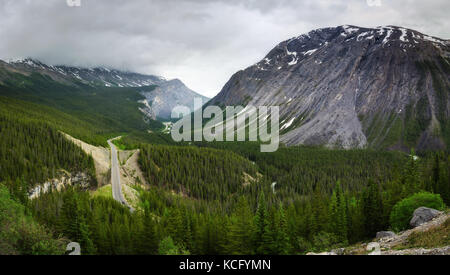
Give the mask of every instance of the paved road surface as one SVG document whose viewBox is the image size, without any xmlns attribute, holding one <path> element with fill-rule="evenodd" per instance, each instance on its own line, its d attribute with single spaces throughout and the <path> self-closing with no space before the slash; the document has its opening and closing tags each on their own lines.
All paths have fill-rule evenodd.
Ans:
<svg viewBox="0 0 450 275">
<path fill-rule="evenodd" d="M 119 138 L 121 137 L 118 137 L 107 141 L 109 145 L 111 148 L 111 178 L 112 190 L 113 198 L 117 201 L 126 206 L 133 212 L 134 210 L 126 201 L 124 198 L 121 187 L 120 178 L 120 172 L 119 168 L 118 155 L 116 147 L 112 142 L 114 140 Z"/>
</svg>

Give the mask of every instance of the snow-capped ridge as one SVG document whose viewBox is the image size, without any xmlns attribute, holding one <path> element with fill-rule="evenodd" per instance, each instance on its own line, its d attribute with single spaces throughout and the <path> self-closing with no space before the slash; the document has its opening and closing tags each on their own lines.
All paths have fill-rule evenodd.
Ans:
<svg viewBox="0 0 450 275">
<path fill-rule="evenodd" d="M 358 43 L 367 43 L 380 46 L 381 48 L 385 48 L 394 46 L 399 48 L 406 53 L 408 49 L 413 48 L 422 47 L 418 44 L 431 43 L 435 47 L 450 46 L 450 41 L 423 34 L 417 31 L 407 28 L 389 25 L 387 26 L 379 26 L 374 28 L 360 27 L 352 25 L 341 25 L 343 26 L 322 28 L 308 32 L 292 38 L 280 43 L 263 59 L 254 65 L 262 72 L 268 72 L 274 70 L 278 71 L 287 66 L 293 68 L 306 61 L 309 57 L 314 55 L 323 50 L 331 44 L 338 44 L 343 42 L 348 43 L 355 41 Z M 318 65 L 323 63 L 323 60 L 314 62 Z M 257 81 L 261 77 L 252 77 Z"/>
</svg>

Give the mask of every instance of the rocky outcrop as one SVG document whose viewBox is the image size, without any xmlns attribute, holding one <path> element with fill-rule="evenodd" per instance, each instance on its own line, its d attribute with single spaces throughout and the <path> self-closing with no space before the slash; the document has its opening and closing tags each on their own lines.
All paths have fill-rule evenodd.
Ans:
<svg viewBox="0 0 450 275">
<path fill-rule="evenodd" d="M 42 194 L 44 194 L 52 190 L 56 191 L 60 191 L 69 186 L 77 186 L 86 189 L 90 187 L 91 177 L 87 174 L 83 172 L 80 172 L 73 174 L 63 171 L 62 171 L 60 177 L 49 180 L 46 182 L 37 185 L 30 190 L 28 194 L 29 199 L 33 199 L 37 198 Z"/>
<path fill-rule="evenodd" d="M 441 129 L 448 122 L 450 99 L 447 95 L 450 85 L 450 41 L 428 36 L 413 30 L 392 26 L 373 28 L 364 28 L 352 26 L 338 26 L 340 27 L 318 29 L 282 42 L 269 52 L 265 58 L 256 64 L 234 74 L 218 95 L 207 104 L 214 105 L 229 105 L 280 106 L 280 117 L 281 141 L 288 145 L 325 145 L 329 147 L 350 148 L 359 148 L 366 147 L 408 150 L 411 146 L 419 149 L 437 149 L 446 147 Z"/>
<path fill-rule="evenodd" d="M 407 249 L 401 250 L 390 250 L 383 253 L 383 255 L 450 255 L 450 246 L 444 246 L 446 247 L 428 249 L 422 248 Z"/>
<path fill-rule="evenodd" d="M 437 210 L 425 207 L 420 207 L 414 211 L 413 216 L 410 222 L 411 227 L 415 228 L 423 224 L 432 220 L 441 214 L 442 214 L 442 212 Z"/>
<path fill-rule="evenodd" d="M 395 237 L 397 235 L 394 232 L 390 231 L 380 231 L 382 232 L 377 232 L 376 237 L 376 239 L 380 239 L 385 238 Z"/>
<path fill-rule="evenodd" d="M 411 236 L 425 233 L 431 230 L 438 229 L 445 227 L 446 222 L 450 219 L 450 213 L 445 213 L 441 212 L 435 218 L 416 227 L 396 234 L 388 231 L 378 232 L 376 240 L 369 243 L 364 243 L 349 247 L 333 250 L 329 252 L 315 253 L 309 253 L 306 255 L 450 255 L 450 247 L 447 242 L 443 242 L 441 247 L 426 248 L 420 247 L 409 248 L 409 240 Z"/>
<path fill-rule="evenodd" d="M 194 99 L 197 98 L 201 99 L 202 104 L 206 103 L 209 99 L 193 91 L 184 85 L 184 83 L 177 79 L 176 79 L 161 83 L 153 90 L 149 92 L 144 91 L 140 93 L 147 98 L 141 102 L 146 106 L 140 110 L 143 112 L 152 115 L 154 119 L 158 118 L 165 119 L 170 119 L 173 108 L 179 105 L 189 107 L 191 111 L 195 111 L 194 104 Z"/>
</svg>

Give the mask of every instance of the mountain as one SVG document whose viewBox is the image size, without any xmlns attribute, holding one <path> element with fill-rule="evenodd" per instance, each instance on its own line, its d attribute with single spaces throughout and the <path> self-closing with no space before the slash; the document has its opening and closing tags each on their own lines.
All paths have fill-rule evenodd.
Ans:
<svg viewBox="0 0 450 275">
<path fill-rule="evenodd" d="M 109 69 L 105 67 L 85 68 L 61 65 L 59 66 L 47 65 L 37 60 L 27 58 L 25 59 L 16 59 L 5 62 L 0 62 L 0 67 L 10 71 L 17 71 L 25 73 L 30 73 L 37 72 L 49 76 L 56 81 L 61 81 L 66 83 L 71 82 L 80 82 L 84 84 L 94 86 L 117 87 L 138 87 L 156 85 L 166 82 L 164 78 L 158 76 L 146 75 L 130 72 L 126 72 L 113 69 Z"/>
<path fill-rule="evenodd" d="M 262 60 L 256 64 L 234 74 L 218 95 L 207 104 L 214 105 L 280 105 L 280 117 L 281 141 L 288 145 L 324 145 L 328 147 L 349 148 L 378 148 L 408 150 L 411 146 L 420 150 L 450 148 L 449 96 L 450 88 L 450 41 L 429 36 L 413 30 L 394 26 L 367 28 L 346 25 L 330 28 L 318 29 L 280 43 Z"/>
<path fill-rule="evenodd" d="M 204 104 L 210 99 L 203 96 L 193 91 L 187 87 L 178 79 L 174 79 L 159 84 L 153 91 L 149 92 L 142 91 L 142 95 L 146 98 L 143 102 L 146 106 L 148 111 L 150 111 L 153 118 L 170 119 L 172 110 L 175 106 L 180 105 L 189 107 L 193 111 L 195 111 L 194 104 L 194 98 L 200 98 Z"/>
<path fill-rule="evenodd" d="M 144 114 L 153 119 L 160 117 L 166 119 L 170 118 L 171 109 L 179 104 L 189 106 L 193 105 L 194 97 L 201 97 L 206 103 L 207 99 L 186 87 L 179 79 L 167 80 L 162 77 L 152 75 L 148 75 L 111 69 L 105 67 L 85 68 L 61 65 L 59 66 L 47 65 L 37 60 L 27 58 L 11 60 L 6 62 L 0 61 L 0 83 L 10 80 L 10 76 L 6 72 L 28 75 L 35 73 L 50 77 L 54 81 L 72 86 L 87 85 L 91 87 L 137 88 L 140 93 L 145 97 L 140 102 L 144 104 L 140 109 Z"/>
</svg>

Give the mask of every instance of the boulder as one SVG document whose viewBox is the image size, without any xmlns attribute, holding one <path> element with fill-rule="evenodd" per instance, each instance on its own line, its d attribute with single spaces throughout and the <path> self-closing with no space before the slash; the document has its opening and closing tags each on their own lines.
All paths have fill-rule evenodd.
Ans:
<svg viewBox="0 0 450 275">
<path fill-rule="evenodd" d="M 328 255 L 344 255 L 345 253 L 345 248 L 337 248 L 339 249 L 334 249 L 330 252 L 333 253 Z"/>
<path fill-rule="evenodd" d="M 410 222 L 411 227 L 415 228 L 423 224 L 432 220 L 438 216 L 443 213 L 443 212 L 433 209 L 425 207 L 420 207 L 414 211 L 413 216 Z"/>
<path fill-rule="evenodd" d="M 390 231 L 381 231 L 376 233 L 376 239 L 378 239 L 390 237 L 394 237 L 397 235 L 394 232 Z"/>
</svg>

